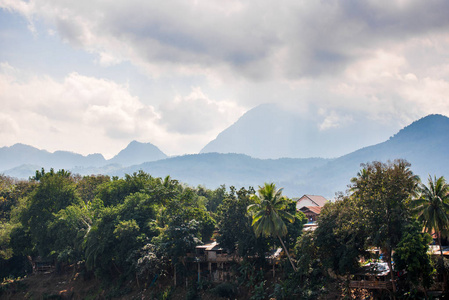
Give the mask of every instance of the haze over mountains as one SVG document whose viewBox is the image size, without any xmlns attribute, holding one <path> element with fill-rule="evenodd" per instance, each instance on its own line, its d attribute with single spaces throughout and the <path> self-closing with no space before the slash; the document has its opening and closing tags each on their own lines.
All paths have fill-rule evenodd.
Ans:
<svg viewBox="0 0 449 300">
<path fill-rule="evenodd" d="M 333 157 L 336 153 L 344 151 L 345 146 L 336 142 L 345 143 L 343 132 L 336 130 L 331 134 L 308 128 L 308 132 L 296 133 L 300 125 L 307 128 L 308 119 L 295 121 L 292 113 L 276 111 L 277 116 L 268 121 L 258 129 L 260 134 L 253 133 L 252 124 L 258 120 L 255 116 L 263 117 L 268 113 L 273 114 L 273 107 L 266 106 L 242 117 L 239 121 L 224 131 L 201 151 L 206 152 L 216 149 L 223 153 L 204 153 L 167 158 L 157 147 L 149 143 L 132 142 L 112 159 L 106 160 L 99 154 L 84 156 L 75 153 L 60 151 L 52 153 L 21 144 L 0 148 L 0 171 L 7 175 L 24 178 L 33 175 L 36 169 L 54 167 L 55 169 L 64 168 L 83 175 L 104 174 L 120 176 L 141 170 L 157 177 L 170 176 L 192 186 L 203 185 L 209 188 L 215 188 L 222 184 L 240 187 L 256 186 L 273 181 L 280 187 L 284 187 L 284 195 L 295 197 L 305 194 L 319 194 L 331 199 L 337 191 L 345 191 L 351 177 L 355 176 L 360 169 L 360 164 L 376 160 L 385 161 L 400 158 L 407 159 L 412 165 L 412 170 L 426 183 L 428 175 L 449 176 L 449 118 L 441 115 L 430 115 L 414 122 L 382 142 L 352 151 L 336 158 L 320 158 L 316 156 Z M 263 146 L 271 143 L 278 146 L 272 147 L 266 146 L 267 152 L 274 156 L 287 156 L 290 142 L 303 158 L 262 159 L 251 156 L 263 156 Z M 283 126 L 291 126 L 295 128 L 284 128 L 286 132 L 273 137 L 273 132 L 284 127 L 276 127 L 279 122 Z M 246 146 L 258 146 L 247 148 L 237 145 L 239 140 L 243 140 L 246 133 L 250 142 L 245 142 Z M 367 140 L 362 131 L 359 135 L 347 137 L 361 141 Z M 270 129 L 270 124 L 275 126 L 268 136 L 270 143 L 267 143 L 267 135 L 264 135 L 264 128 Z M 228 154 L 225 152 L 236 152 L 240 149 L 248 152 L 244 154 Z M 275 152 L 276 147 L 284 149 L 285 153 Z M 298 141 L 287 141 L 295 135 Z M 234 145 L 218 147 L 226 142 Z M 286 120 L 282 121 L 283 115 Z"/>
<path fill-rule="evenodd" d="M 267 182 L 275 181 L 278 187 L 284 187 L 284 194 L 291 197 L 298 197 L 304 194 L 318 194 L 332 199 L 337 191 L 344 192 L 351 180 L 361 168 L 360 164 L 375 161 L 387 162 L 397 159 L 405 159 L 411 163 L 412 171 L 421 177 L 422 182 L 427 182 L 428 175 L 449 177 L 449 118 L 441 115 L 430 115 L 411 124 L 403 129 L 386 141 L 366 147 L 334 159 L 312 158 L 257 159 L 241 154 L 229 154 L 207 153 L 185 156 L 147 163 L 124 169 L 120 172 L 129 173 L 141 169 L 157 176 L 169 175 L 192 185 L 204 184 L 209 187 L 214 187 L 224 183 L 237 186 L 257 186 Z"/>
<path fill-rule="evenodd" d="M 216 152 L 221 153 L 243 153 L 255 158 L 303 158 L 314 157 L 333 158 L 341 156 L 365 146 L 375 144 L 383 141 L 395 133 L 399 128 L 395 129 L 388 125 L 368 120 L 357 120 L 355 116 L 343 118 L 329 115 L 306 114 L 298 110 L 273 104 L 263 104 L 247 112 L 235 123 L 222 132 L 202 149 L 200 153 Z"/>
<path fill-rule="evenodd" d="M 47 169 L 51 168 L 58 169 L 98 168 L 110 165 L 116 165 L 116 167 L 123 167 L 166 158 L 167 156 L 155 146 L 150 143 L 141 143 L 133 140 L 128 146 L 111 159 L 107 160 L 100 154 L 91 154 L 86 156 L 68 151 L 58 151 L 51 153 L 45 150 L 41 150 L 24 144 L 16 144 L 10 147 L 4 147 L 0 148 L 0 169 L 6 174 L 12 174 L 18 177 L 29 177 L 18 174 L 14 174 L 14 170 L 8 171 L 10 169 L 19 169 L 25 172 L 30 172 L 26 169 L 39 169 L 43 167 Z"/>
</svg>

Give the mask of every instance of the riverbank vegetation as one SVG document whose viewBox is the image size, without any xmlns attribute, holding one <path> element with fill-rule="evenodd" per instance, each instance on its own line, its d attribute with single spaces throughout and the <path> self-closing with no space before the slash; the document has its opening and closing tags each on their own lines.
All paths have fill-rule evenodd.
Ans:
<svg viewBox="0 0 449 300">
<path fill-rule="evenodd" d="M 448 226 L 448 187 L 443 177 L 432 177 L 423 185 L 405 160 L 385 163 L 375 162 L 363 165 L 361 170 L 350 182 L 349 190 L 323 207 L 315 231 L 303 231 L 303 224 L 307 222 L 303 213 L 297 211 L 295 202 L 285 197 L 274 184 L 266 183 L 256 190 L 252 187 L 240 188 L 222 186 L 214 190 L 187 186 L 170 177 L 156 178 L 142 171 L 120 178 L 101 175 L 82 177 L 63 170 L 37 171 L 33 178 L 23 181 L 0 176 L 0 277 L 3 281 L 0 295 L 27 295 L 26 282 L 39 267 L 50 266 L 53 275 L 69 276 L 64 282 L 98 282 L 86 289 L 51 291 L 54 297 L 88 298 L 95 299 L 107 298 L 188 299 L 213 299 L 222 297 L 244 299 L 317 299 L 321 297 L 358 297 L 362 295 L 374 297 L 399 298 L 427 297 L 436 280 L 446 282 L 448 263 L 442 252 L 438 256 L 428 254 L 433 235 L 437 245 L 444 244 Z M 229 268 L 229 276 L 217 284 L 210 276 L 200 276 L 195 259 L 195 247 L 215 240 L 223 251 L 236 258 Z M 389 280 L 394 283 L 391 291 L 351 289 L 350 282 L 362 264 L 379 259 L 376 251 L 380 252 L 390 269 Z M 267 253 L 282 247 L 281 259 L 275 266 Z"/>
</svg>

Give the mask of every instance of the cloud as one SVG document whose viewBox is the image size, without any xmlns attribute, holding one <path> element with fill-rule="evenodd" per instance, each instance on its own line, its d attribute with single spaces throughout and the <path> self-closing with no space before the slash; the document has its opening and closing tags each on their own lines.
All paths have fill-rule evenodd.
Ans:
<svg viewBox="0 0 449 300">
<path fill-rule="evenodd" d="M 239 106 L 234 103 L 226 101 L 215 101 L 210 99 L 203 93 L 201 89 L 197 87 L 192 89 L 191 93 L 185 97 L 177 96 L 171 101 L 163 103 L 160 108 L 161 116 L 161 123 L 165 125 L 169 131 L 176 132 L 183 134 L 195 134 L 213 131 L 214 133 L 218 134 L 217 129 L 225 128 L 230 125 L 232 121 L 236 121 L 245 111 L 244 107 Z"/>
<path fill-rule="evenodd" d="M 20 141 L 48 149 L 54 150 L 63 148 L 88 153 L 101 151 L 110 155 L 130 140 L 147 137 L 142 128 L 149 127 L 157 122 L 157 115 L 152 107 L 143 105 L 139 99 L 131 95 L 126 87 L 107 80 L 83 76 L 77 73 L 68 74 L 61 83 L 49 77 L 31 77 L 25 81 L 21 81 L 11 71 L 12 67 L 7 64 L 2 64 L 0 75 L 0 86 L 4 92 L 0 96 L 2 107 L 1 123 L 3 123 L 1 133 L 3 141 L 10 144 Z M 53 141 L 48 144 L 38 138 L 48 131 L 47 139 Z M 23 73 L 19 70 L 15 70 L 16 75 Z"/>
<path fill-rule="evenodd" d="M 194 88 L 190 94 L 184 97 L 178 96 L 162 105 L 158 112 L 152 105 L 146 105 L 137 97 L 132 95 L 127 85 L 121 85 L 109 80 L 85 76 L 75 73 L 68 74 L 61 82 L 47 76 L 32 76 L 26 72 L 14 68 L 5 62 L 0 67 L 0 82 L 2 110 L 0 117 L 0 137 L 6 145 L 22 142 L 50 150 L 68 149 L 86 154 L 100 152 L 110 156 L 116 153 L 132 140 L 150 141 L 170 153 L 180 153 L 174 151 L 193 152 L 197 151 L 222 130 L 238 119 L 245 110 L 241 107 L 226 101 L 213 101 L 198 88 Z M 188 136 L 195 137 L 195 141 L 188 141 Z"/>
<path fill-rule="evenodd" d="M 344 126 L 346 126 L 352 122 L 353 118 L 350 116 L 342 116 L 338 114 L 338 113 L 334 111 L 328 112 L 322 110 L 318 113 L 325 116 L 324 120 L 322 122 L 318 127 L 320 131 L 324 131 L 332 128 L 336 128 Z"/>
<path fill-rule="evenodd" d="M 158 77 L 162 73 L 190 69 L 196 72 L 220 77 L 221 71 L 226 69 L 236 76 L 258 80 L 272 78 L 276 76 L 287 78 L 314 77 L 342 72 L 350 64 L 372 54 L 368 49 L 408 40 L 434 32 L 448 31 L 449 20 L 446 16 L 449 6 L 448 1 L 434 1 L 430 4 L 417 1 L 322 1 L 318 2 L 302 1 L 285 1 L 280 5 L 271 1 L 215 1 L 207 0 L 158 2 L 133 0 L 108 2 L 96 1 L 77 1 L 73 2 L 44 0 L 18 1 L 2 0 L 1 6 L 24 14 L 32 23 L 34 19 L 43 19 L 56 29 L 62 39 L 76 46 L 98 54 L 100 61 L 106 64 L 127 60 L 145 69 L 150 74 Z"/>
<path fill-rule="evenodd" d="M 401 127 L 429 113 L 449 114 L 448 90 L 449 82 L 448 50 L 449 46 L 449 2 L 442 0 L 428 2 L 395 0 L 370 1 L 283 1 L 281 5 L 272 1 L 204 0 L 155 2 L 151 1 L 102 1 L 0 0 L 0 7 L 24 15 L 33 30 L 51 31 L 70 47 L 93 54 L 95 71 L 86 76 L 68 69 L 64 78 L 53 78 L 43 75 L 38 76 L 3 66 L 1 88 L 5 95 L 0 95 L 5 106 L 4 116 L 12 116 L 18 125 L 7 129 L 32 136 L 33 126 L 55 127 L 60 132 L 74 132 L 73 124 L 102 138 L 92 143 L 91 149 L 100 144 L 110 152 L 122 146 L 112 146 L 112 142 L 138 139 L 152 142 L 169 152 L 179 154 L 198 150 L 239 117 L 244 110 L 266 102 L 286 103 L 305 114 L 318 115 L 321 128 L 330 130 L 336 126 L 357 125 L 360 120 Z M 128 78 L 139 78 L 140 87 L 118 84 L 112 79 L 120 64 L 140 75 Z M 127 82 L 124 76 L 115 81 Z"/>
</svg>

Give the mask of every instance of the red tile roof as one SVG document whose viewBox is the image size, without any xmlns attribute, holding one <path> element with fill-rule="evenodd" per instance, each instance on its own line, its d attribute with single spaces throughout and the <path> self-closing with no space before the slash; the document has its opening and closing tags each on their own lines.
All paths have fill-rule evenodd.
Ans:
<svg viewBox="0 0 449 300">
<path fill-rule="evenodd" d="M 303 195 L 308 198 L 313 202 L 317 204 L 316 205 L 321 207 L 325 205 L 325 204 L 328 200 L 322 196 L 316 195 Z"/>
<path fill-rule="evenodd" d="M 320 214 L 321 210 L 322 207 L 318 206 L 308 206 L 307 208 L 311 211 L 317 214 Z"/>
</svg>

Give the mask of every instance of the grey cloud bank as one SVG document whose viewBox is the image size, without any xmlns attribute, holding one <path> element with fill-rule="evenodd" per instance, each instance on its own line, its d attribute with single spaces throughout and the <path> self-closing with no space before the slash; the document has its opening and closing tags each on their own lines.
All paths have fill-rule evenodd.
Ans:
<svg viewBox="0 0 449 300">
<path fill-rule="evenodd" d="M 26 48 L 27 40 L 33 39 L 44 43 L 51 36 L 64 46 L 46 49 L 60 56 L 68 52 L 64 76 L 51 75 L 41 64 L 30 62 L 26 68 L 13 64 L 21 59 L 0 48 L 0 100 L 4 107 L 0 115 L 0 136 L 5 146 L 20 142 L 51 150 L 64 149 L 85 154 L 99 152 L 111 157 L 132 140 L 149 141 L 160 147 L 166 154 L 196 153 L 248 110 L 262 103 L 275 102 L 316 117 L 307 125 L 324 130 L 342 126 L 358 126 L 365 121 L 379 124 L 379 130 L 389 125 L 394 131 L 427 114 L 438 113 L 449 115 L 449 62 L 449 2 L 443 1 L 284 1 L 280 4 L 272 1 L 98 1 L 0 0 L 0 15 L 24 19 L 33 35 L 8 36 L 9 27 L 0 21 L 0 39 L 2 43 L 15 42 L 18 56 L 42 57 L 51 69 L 52 60 Z M 75 66 L 70 63 L 70 54 L 78 52 L 89 54 Z"/>
</svg>

